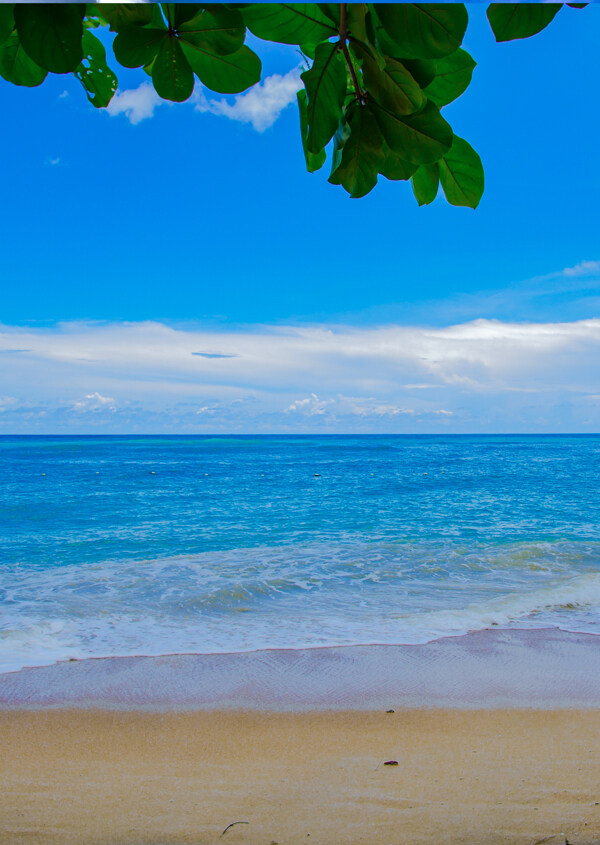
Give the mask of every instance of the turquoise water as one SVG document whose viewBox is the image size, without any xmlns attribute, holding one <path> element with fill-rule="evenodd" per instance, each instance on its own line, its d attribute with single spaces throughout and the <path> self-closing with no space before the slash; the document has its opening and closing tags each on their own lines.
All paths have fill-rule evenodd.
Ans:
<svg viewBox="0 0 600 845">
<path fill-rule="evenodd" d="M 376 642 L 418 642 L 493 626 L 550 626 L 600 633 L 600 436 L 388 436 L 124 437 L 0 437 L 0 671 L 88 656 L 206 652 Z"/>
</svg>

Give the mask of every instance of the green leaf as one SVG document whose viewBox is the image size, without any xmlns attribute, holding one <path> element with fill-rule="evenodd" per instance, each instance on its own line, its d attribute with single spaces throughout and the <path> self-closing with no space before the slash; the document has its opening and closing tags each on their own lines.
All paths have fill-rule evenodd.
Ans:
<svg viewBox="0 0 600 845">
<path fill-rule="evenodd" d="M 408 180 L 414 174 L 417 169 L 417 165 L 404 160 L 390 149 L 386 144 L 384 147 L 384 156 L 379 166 L 379 173 L 389 180 L 394 181 Z"/>
<path fill-rule="evenodd" d="M 366 4 L 358 3 L 350 3 L 346 5 L 347 11 L 347 32 L 349 37 L 354 38 L 365 43 L 369 41 L 366 25 L 366 12 L 367 8 Z M 339 5 L 337 7 L 339 12 Z"/>
<path fill-rule="evenodd" d="M 82 44 L 84 4 L 25 4 L 15 4 L 14 11 L 15 21 L 23 49 L 36 64 L 45 69 L 57 73 L 65 73 L 75 70 L 83 58 Z"/>
<path fill-rule="evenodd" d="M 340 8 L 339 4 L 335 4 L 331 3 L 327 4 L 323 3 L 317 4 L 318 8 L 336 27 L 339 26 L 340 18 Z M 354 5 L 360 5 L 358 4 L 351 4 Z"/>
<path fill-rule="evenodd" d="M 346 65 L 337 43 L 324 42 L 316 47 L 315 60 L 310 70 L 304 72 L 301 76 L 305 86 L 308 98 L 307 115 L 309 128 L 307 142 L 309 150 L 317 154 L 329 142 L 339 125 L 346 92 Z"/>
<path fill-rule="evenodd" d="M 182 39 L 181 45 L 189 63 L 203 84 L 214 91 L 227 94 L 240 93 L 258 82 L 261 74 L 261 63 L 259 57 L 249 48 L 245 45 L 235 53 L 223 56 L 208 52 Z"/>
<path fill-rule="evenodd" d="M 425 105 L 426 99 L 420 87 L 412 75 L 402 63 L 395 59 L 389 57 L 383 70 L 379 68 L 376 62 L 367 53 L 363 53 L 363 61 L 362 70 L 365 87 L 371 96 L 381 105 L 390 111 L 404 115 L 411 114 L 419 110 Z"/>
<path fill-rule="evenodd" d="M 372 104 L 374 113 L 388 146 L 402 158 L 416 164 L 424 164 L 436 161 L 451 148 L 453 134 L 450 125 L 441 117 L 439 109 L 429 100 L 424 109 L 413 115 L 399 116 L 384 109 L 376 103 Z"/>
<path fill-rule="evenodd" d="M 12 4 L 0 4 L 0 45 L 8 39 L 14 28 L 14 21 L 13 8 Z"/>
<path fill-rule="evenodd" d="M 201 4 L 189 3 L 179 3 L 175 4 L 171 4 L 173 27 L 178 30 L 183 24 L 191 20 L 200 13 L 203 8 Z"/>
<path fill-rule="evenodd" d="M 29 87 L 35 87 L 41 84 L 47 76 L 47 71 L 39 66 L 30 58 L 21 45 L 16 29 L 0 47 L 0 75 L 6 80 L 17 85 Z"/>
<path fill-rule="evenodd" d="M 424 89 L 424 93 L 439 107 L 445 106 L 454 100 L 464 92 L 470 83 L 476 63 L 467 51 L 460 48 L 449 56 L 436 61 L 436 75 L 430 84 Z"/>
<path fill-rule="evenodd" d="M 245 27 L 240 13 L 236 10 L 216 6 L 210 11 L 204 11 L 181 25 L 178 30 L 180 37 L 191 44 L 209 52 L 225 55 L 237 52 L 243 46 L 245 35 Z"/>
<path fill-rule="evenodd" d="M 480 157 L 464 139 L 454 136 L 452 147 L 439 162 L 439 174 L 442 187 L 449 203 L 456 206 L 465 206 L 475 209 L 478 204 L 484 191 L 484 172 Z"/>
<path fill-rule="evenodd" d="M 301 136 L 306 165 L 308 172 L 314 172 L 320 169 L 323 165 L 326 159 L 326 151 L 323 149 L 318 153 L 313 153 L 308 150 L 306 143 L 308 132 L 307 109 L 307 98 L 305 89 L 301 89 L 297 93 L 300 121 Z"/>
<path fill-rule="evenodd" d="M 164 38 L 152 66 L 152 82 L 157 93 L 164 99 L 179 102 L 186 100 L 191 96 L 194 86 L 193 72 L 178 40 L 173 33 Z"/>
<path fill-rule="evenodd" d="M 487 14 L 488 19 L 497 41 L 501 42 L 528 37 L 537 33 L 546 27 L 552 20 L 561 8 L 562 4 L 540 3 L 527 3 L 515 4 L 493 3 L 488 7 Z"/>
<path fill-rule="evenodd" d="M 426 165 L 421 165 L 412 176 L 411 182 L 414 194 L 419 206 L 427 205 L 433 202 L 437 195 L 439 184 L 439 166 L 437 162 Z"/>
<path fill-rule="evenodd" d="M 314 60 L 317 44 L 304 43 L 299 45 L 299 49 L 302 54 L 309 59 Z"/>
<path fill-rule="evenodd" d="M 338 165 L 331 175 L 329 181 L 334 184 L 341 184 L 353 199 L 364 196 L 371 191 L 377 182 L 378 169 L 382 160 L 382 140 L 380 130 L 369 106 L 363 106 L 356 104 L 351 111 L 349 119 L 350 134 L 342 149 L 341 159 Z"/>
<path fill-rule="evenodd" d="M 84 55 L 84 59 L 74 73 L 81 83 L 88 99 L 95 107 L 106 107 L 112 98 L 117 89 L 117 77 L 106 64 L 106 55 L 104 47 L 99 39 L 88 30 L 84 32 L 82 43 Z"/>
<path fill-rule="evenodd" d="M 119 31 L 128 26 L 136 25 L 141 27 L 150 24 L 153 14 L 153 4 L 147 3 L 127 3 L 109 4 L 101 3 L 98 7 L 99 11 L 106 19 L 109 22 L 111 31 Z"/>
<path fill-rule="evenodd" d="M 333 137 L 332 146 L 332 158 L 331 175 L 338 168 L 341 162 L 343 148 L 350 135 L 350 127 L 345 118 L 343 116 Z M 353 112 L 349 109 L 346 116 L 348 116 Z"/>
<path fill-rule="evenodd" d="M 381 3 L 373 5 L 387 35 L 399 46 L 402 58 L 439 58 L 454 52 L 460 45 L 464 36 L 468 20 L 467 10 L 463 4 L 448 3 L 442 4 Z"/>
<path fill-rule="evenodd" d="M 426 88 L 434 79 L 436 70 L 436 62 L 432 60 L 408 59 L 403 59 L 402 62 L 417 82 L 422 89 Z"/>
<path fill-rule="evenodd" d="M 163 41 L 169 37 L 166 29 L 146 28 L 130 25 L 119 31 L 113 42 L 113 51 L 118 62 L 125 67 L 131 68 L 148 65 L 155 57 Z"/>
<path fill-rule="evenodd" d="M 337 28 L 328 16 L 322 12 L 317 4 L 288 4 L 266 3 L 251 3 L 240 8 L 246 25 L 254 35 L 262 39 L 290 44 L 311 43 L 316 43 L 337 34 Z"/>
</svg>

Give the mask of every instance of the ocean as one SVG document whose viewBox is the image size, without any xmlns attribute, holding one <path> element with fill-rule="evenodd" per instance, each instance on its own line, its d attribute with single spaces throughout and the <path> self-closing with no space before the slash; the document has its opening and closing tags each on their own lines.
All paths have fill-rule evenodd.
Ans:
<svg viewBox="0 0 600 845">
<path fill-rule="evenodd" d="M 492 627 L 548 628 L 600 634 L 600 436 L 239 436 L 0 436 L 0 672 L 86 657 L 226 652 L 366 643 L 417 643 Z"/>
</svg>

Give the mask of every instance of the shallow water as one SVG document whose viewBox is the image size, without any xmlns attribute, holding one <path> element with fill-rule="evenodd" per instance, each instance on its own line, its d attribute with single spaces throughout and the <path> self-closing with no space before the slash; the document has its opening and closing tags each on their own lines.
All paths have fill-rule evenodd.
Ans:
<svg viewBox="0 0 600 845">
<path fill-rule="evenodd" d="M 0 672 L 73 657 L 227 651 L 374 642 L 411 643 L 493 626 L 544 627 L 554 625 L 570 630 L 600 633 L 600 436 L 128 437 L 0 437 L 0 538 Z"/>
</svg>

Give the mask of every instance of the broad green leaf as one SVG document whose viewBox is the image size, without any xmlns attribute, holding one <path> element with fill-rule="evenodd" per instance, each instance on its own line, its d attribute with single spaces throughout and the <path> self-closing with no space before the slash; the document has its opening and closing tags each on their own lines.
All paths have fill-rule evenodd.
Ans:
<svg viewBox="0 0 600 845">
<path fill-rule="evenodd" d="M 339 25 L 340 19 L 340 8 L 339 4 L 335 4 L 329 3 L 330 4 L 321 3 L 317 4 L 318 8 L 336 27 Z M 357 4 L 348 4 L 351 5 L 359 5 Z M 350 11 L 348 8 L 348 12 Z"/>
<path fill-rule="evenodd" d="M 304 43 L 299 45 L 300 52 L 306 57 L 314 61 L 317 44 L 312 43 Z"/>
<path fill-rule="evenodd" d="M 366 4 L 358 3 L 350 3 L 346 5 L 347 11 L 347 31 L 348 37 L 354 38 L 365 43 L 369 40 L 366 27 L 366 12 L 367 8 Z"/>
<path fill-rule="evenodd" d="M 36 64 L 45 69 L 57 73 L 65 73 L 75 70 L 83 58 L 82 44 L 84 4 L 34 4 L 15 4 L 14 11 L 15 21 L 23 49 Z"/>
<path fill-rule="evenodd" d="M 423 164 L 435 162 L 451 148 L 453 135 L 451 127 L 444 119 L 435 105 L 429 100 L 424 109 L 413 115 L 399 116 L 384 109 L 376 103 L 372 103 L 373 111 L 378 122 L 382 133 L 390 149 L 406 160 L 418 164 Z"/>
<path fill-rule="evenodd" d="M 261 63 L 259 57 L 249 48 L 245 45 L 237 52 L 224 56 L 211 53 L 200 48 L 182 39 L 181 45 L 189 63 L 203 84 L 214 91 L 227 94 L 240 93 L 258 82 L 261 74 Z"/>
<path fill-rule="evenodd" d="M 385 56 L 382 46 L 379 41 L 377 25 L 378 23 L 369 5 L 365 18 L 365 29 L 367 38 L 367 42 L 372 48 L 374 52 L 374 57 L 380 67 L 383 67 L 385 63 Z"/>
<path fill-rule="evenodd" d="M 245 27 L 240 13 L 234 9 L 227 9 L 221 6 L 216 6 L 210 11 L 204 11 L 181 25 L 178 30 L 180 37 L 186 41 L 206 51 L 226 55 L 236 52 L 243 46 L 245 35 Z"/>
<path fill-rule="evenodd" d="M 143 26 L 150 24 L 153 14 L 153 4 L 145 3 L 125 3 L 109 4 L 101 3 L 97 8 L 110 24 L 111 31 L 119 31 L 125 27 L 134 25 Z"/>
<path fill-rule="evenodd" d="M 0 75 L 6 80 L 17 85 L 29 87 L 35 87 L 41 84 L 47 75 L 47 71 L 39 66 L 30 58 L 21 45 L 16 29 L 0 47 Z"/>
<path fill-rule="evenodd" d="M 412 176 L 411 181 L 414 195 L 420 207 L 421 206 L 432 203 L 437 196 L 439 184 L 439 166 L 437 162 L 426 165 L 421 165 Z"/>
<path fill-rule="evenodd" d="M 436 61 L 432 60 L 408 59 L 403 59 L 402 62 L 422 89 L 426 88 L 434 79 L 436 70 Z"/>
<path fill-rule="evenodd" d="M 349 109 L 345 116 L 341 120 L 339 125 L 333 137 L 332 144 L 332 159 L 331 174 L 340 166 L 343 148 L 350 135 L 350 127 L 345 118 L 349 116 L 352 112 L 352 109 Z"/>
<path fill-rule="evenodd" d="M 449 104 L 464 92 L 469 85 L 476 63 L 467 51 L 460 48 L 449 56 L 436 61 L 436 75 L 430 84 L 424 89 L 424 93 L 439 107 Z"/>
<path fill-rule="evenodd" d="M 88 99 L 95 107 L 106 107 L 112 98 L 117 89 L 117 78 L 107 65 L 105 49 L 100 40 L 87 29 L 84 33 L 82 42 L 84 57 L 82 62 L 74 73 L 81 83 Z"/>
<path fill-rule="evenodd" d="M 308 100 L 307 113 L 309 130 L 307 140 L 308 149 L 316 154 L 327 145 L 338 127 L 346 93 L 346 65 L 337 43 L 324 42 L 316 47 L 315 60 L 310 70 L 304 72 L 301 76 L 306 89 Z"/>
<path fill-rule="evenodd" d="M 151 77 L 156 92 L 164 99 L 179 102 L 185 101 L 191 96 L 194 86 L 193 72 L 178 40 L 172 33 L 164 38 L 162 42 L 153 64 Z"/>
<path fill-rule="evenodd" d="M 416 164 L 405 161 L 395 153 L 385 144 L 384 149 L 384 155 L 379 167 L 379 173 L 389 180 L 393 181 L 408 180 L 415 172 L 418 166 Z"/>
<path fill-rule="evenodd" d="M 308 172 L 314 172 L 322 167 L 326 159 L 326 153 L 323 148 L 319 153 L 311 153 L 307 148 L 306 141 L 308 133 L 307 110 L 307 99 L 305 90 L 301 89 L 297 93 L 300 121 L 301 136 L 306 165 Z"/>
<path fill-rule="evenodd" d="M 383 70 L 379 68 L 376 62 L 367 53 L 363 53 L 363 63 L 362 68 L 364 84 L 370 96 L 382 106 L 392 112 L 404 115 L 411 114 L 418 111 L 425 105 L 426 99 L 419 85 L 404 65 L 396 59 L 389 58 Z"/>
<path fill-rule="evenodd" d="M 8 39 L 14 28 L 14 21 L 13 8 L 12 4 L 0 4 L 0 45 Z"/>
<path fill-rule="evenodd" d="M 464 139 L 454 136 L 452 147 L 439 162 L 439 174 L 442 187 L 447 200 L 451 205 L 476 208 L 481 198 L 484 188 L 484 172 L 480 157 Z"/>
<path fill-rule="evenodd" d="M 443 4 L 381 3 L 373 5 L 386 34 L 399 46 L 401 57 L 431 59 L 443 57 L 455 51 L 460 45 L 464 36 L 468 20 L 468 15 L 464 4 L 447 3 Z"/>
<path fill-rule="evenodd" d="M 537 33 L 546 27 L 552 20 L 561 8 L 562 4 L 540 3 L 528 3 L 515 4 L 493 3 L 488 7 L 487 14 L 488 19 L 497 41 L 500 42 L 528 37 Z"/>
<path fill-rule="evenodd" d="M 322 12 L 317 4 L 297 4 L 253 3 L 240 8 L 245 23 L 254 35 L 262 39 L 291 44 L 298 44 L 306 42 L 316 43 L 337 34 L 337 29 L 329 17 Z"/>
<path fill-rule="evenodd" d="M 203 7 L 199 4 L 191 3 L 178 3 L 171 5 L 172 13 L 172 20 L 174 28 L 177 29 L 200 13 Z"/>
<path fill-rule="evenodd" d="M 132 68 L 147 65 L 154 59 L 164 39 L 168 38 L 167 29 L 147 28 L 132 25 L 125 27 L 119 31 L 113 42 L 113 51 L 118 62 L 125 67 Z"/>
<path fill-rule="evenodd" d="M 350 134 L 343 147 L 339 164 L 330 176 L 329 181 L 334 184 L 341 184 L 352 198 L 359 198 L 370 192 L 377 182 L 378 169 L 382 159 L 382 139 L 378 124 L 371 111 L 370 107 L 356 104 L 352 110 L 349 118 Z"/>
</svg>

